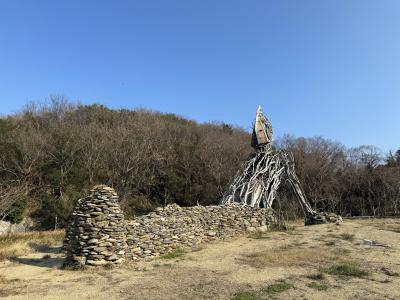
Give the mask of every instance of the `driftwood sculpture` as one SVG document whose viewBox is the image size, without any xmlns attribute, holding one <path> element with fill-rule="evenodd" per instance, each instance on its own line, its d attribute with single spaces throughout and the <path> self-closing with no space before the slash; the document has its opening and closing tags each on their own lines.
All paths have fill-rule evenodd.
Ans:
<svg viewBox="0 0 400 300">
<path fill-rule="evenodd" d="M 292 154 L 283 150 L 275 150 L 272 146 L 272 137 L 273 133 L 272 126 L 268 119 L 264 116 L 260 106 L 256 114 L 256 119 L 253 128 L 252 139 L 251 144 L 255 151 L 244 163 L 229 188 L 224 195 L 222 199 L 221 204 L 237 203 L 254 207 L 260 207 L 271 208 L 276 197 L 279 186 L 283 179 L 288 181 L 300 204 L 304 213 L 305 221 L 306 225 L 340 221 L 340 217 L 333 214 L 319 213 L 312 209 L 305 195 L 295 171 L 294 159 Z"/>
</svg>

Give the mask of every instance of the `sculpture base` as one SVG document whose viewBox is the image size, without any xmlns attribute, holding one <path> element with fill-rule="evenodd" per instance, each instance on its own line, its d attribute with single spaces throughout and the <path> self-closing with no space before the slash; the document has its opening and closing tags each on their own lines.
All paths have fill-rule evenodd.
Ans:
<svg viewBox="0 0 400 300">
<path fill-rule="evenodd" d="M 343 222 L 342 217 L 339 215 L 333 213 L 321 212 L 320 213 L 316 213 L 311 215 L 307 215 L 305 218 L 305 225 L 314 225 L 321 224 L 334 223 L 338 223 L 336 224 Z"/>
</svg>

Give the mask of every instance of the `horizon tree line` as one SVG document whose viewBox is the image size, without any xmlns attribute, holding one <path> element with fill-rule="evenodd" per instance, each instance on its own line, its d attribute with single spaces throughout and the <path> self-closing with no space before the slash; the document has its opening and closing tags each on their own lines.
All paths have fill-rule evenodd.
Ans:
<svg viewBox="0 0 400 300">
<path fill-rule="evenodd" d="M 114 187 L 120 196 L 122 207 L 127 217 L 149 212 L 156 207 L 174 203 L 184 206 L 217 204 L 244 160 L 252 152 L 250 133 L 241 128 L 218 122 L 200 124 L 176 115 L 143 110 L 110 109 L 102 105 L 83 105 L 69 102 L 65 97 L 52 97 L 49 104 L 30 103 L 17 113 L 0 118 L 0 219 L 16 222 L 27 216 L 38 220 L 42 228 L 52 228 L 57 217 L 59 225 L 64 226 L 77 200 L 85 194 L 93 185 L 101 183 Z M 319 137 L 302 138 L 286 135 L 274 142 L 274 147 L 289 150 L 294 155 L 298 177 L 313 208 L 332 211 L 345 216 L 349 215 L 400 216 L 400 150 L 383 155 L 379 149 L 372 145 L 348 148 L 340 143 Z M 283 183 L 275 206 L 289 218 L 303 216 L 300 207 L 288 188 Z"/>
</svg>

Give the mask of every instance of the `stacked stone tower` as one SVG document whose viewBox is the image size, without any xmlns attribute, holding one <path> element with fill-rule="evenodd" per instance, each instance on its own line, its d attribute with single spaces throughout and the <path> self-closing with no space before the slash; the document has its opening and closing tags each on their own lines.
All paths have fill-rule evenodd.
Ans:
<svg viewBox="0 0 400 300">
<path fill-rule="evenodd" d="M 126 247 L 126 230 L 124 216 L 118 202 L 119 197 L 113 189 L 104 185 L 98 185 L 93 188 L 86 197 L 80 199 L 72 214 L 70 222 L 67 228 L 63 247 L 66 253 L 66 258 L 65 265 L 89 265 L 96 266 L 108 264 L 117 264 L 122 262 Z"/>
</svg>

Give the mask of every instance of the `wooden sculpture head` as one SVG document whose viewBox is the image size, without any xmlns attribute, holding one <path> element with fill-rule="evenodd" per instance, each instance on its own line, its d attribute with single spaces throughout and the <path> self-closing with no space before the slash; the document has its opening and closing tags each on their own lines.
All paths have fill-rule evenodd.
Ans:
<svg viewBox="0 0 400 300">
<path fill-rule="evenodd" d="M 272 126 L 270 122 L 264 115 L 262 111 L 261 106 L 259 106 L 256 113 L 256 118 L 253 127 L 252 139 L 251 146 L 256 149 L 261 147 L 272 143 L 272 137 L 273 133 Z"/>
</svg>

